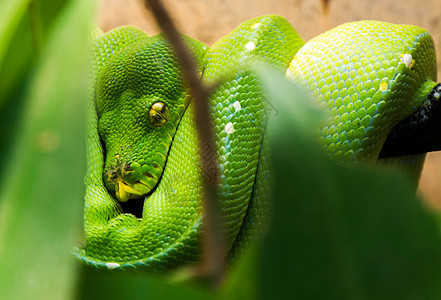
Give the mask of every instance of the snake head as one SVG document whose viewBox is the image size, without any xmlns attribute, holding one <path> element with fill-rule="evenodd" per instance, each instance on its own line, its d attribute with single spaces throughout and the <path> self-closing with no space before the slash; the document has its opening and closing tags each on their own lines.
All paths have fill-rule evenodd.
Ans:
<svg viewBox="0 0 441 300">
<path fill-rule="evenodd" d="M 157 35 L 139 43 L 130 46 L 113 57 L 100 73 L 98 78 L 96 90 L 96 105 L 98 120 L 98 132 L 102 142 L 105 158 L 103 173 L 103 181 L 106 187 L 119 201 L 124 202 L 130 199 L 143 198 L 156 187 L 164 171 L 169 151 L 179 123 L 190 101 L 188 90 L 184 83 L 183 76 L 177 61 L 170 45 L 162 35 Z M 193 52 L 195 59 L 202 56 L 206 49 L 201 43 L 189 38 L 184 38 Z"/>
</svg>

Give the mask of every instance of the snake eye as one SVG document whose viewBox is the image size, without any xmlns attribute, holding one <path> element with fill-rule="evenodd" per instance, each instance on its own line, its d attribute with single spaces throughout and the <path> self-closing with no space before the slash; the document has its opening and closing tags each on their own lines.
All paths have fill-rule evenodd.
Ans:
<svg viewBox="0 0 441 300">
<path fill-rule="evenodd" d="M 160 127 L 164 125 L 168 120 L 170 114 L 168 106 L 164 103 L 160 101 L 156 102 L 150 107 L 149 112 L 148 118 L 151 125 L 155 127 Z"/>
</svg>

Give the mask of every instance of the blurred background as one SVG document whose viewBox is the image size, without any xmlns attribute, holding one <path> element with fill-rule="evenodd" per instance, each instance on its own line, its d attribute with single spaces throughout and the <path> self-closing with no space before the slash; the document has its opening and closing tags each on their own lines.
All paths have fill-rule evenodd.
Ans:
<svg viewBox="0 0 441 300">
<path fill-rule="evenodd" d="M 359 0 L 355 1 L 347 0 L 280 0 L 276 1 L 264 0 L 163 0 L 172 15 L 181 32 L 210 45 L 224 35 L 228 33 L 240 23 L 250 18 L 266 14 L 277 14 L 286 18 L 306 41 L 317 35 L 342 23 L 367 19 L 371 19 L 401 24 L 411 24 L 420 26 L 428 30 L 434 39 L 437 48 L 438 70 L 438 82 L 441 78 L 441 6 L 439 0 Z M 149 11 L 144 8 L 142 0 L 100 0 L 96 21 L 103 30 L 107 31 L 118 26 L 130 24 L 138 26 L 151 35 L 159 32 Z M 428 153 L 421 178 L 419 191 L 430 207 L 441 210 L 441 152 Z"/>
</svg>

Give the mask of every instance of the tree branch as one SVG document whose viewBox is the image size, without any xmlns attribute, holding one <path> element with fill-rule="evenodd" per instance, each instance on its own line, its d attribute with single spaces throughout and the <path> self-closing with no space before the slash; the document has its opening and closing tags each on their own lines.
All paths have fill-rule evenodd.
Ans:
<svg viewBox="0 0 441 300">
<path fill-rule="evenodd" d="M 218 179 L 210 170 L 213 166 L 217 166 L 216 159 L 216 155 L 204 155 L 201 151 L 204 147 L 208 149 L 215 149 L 214 139 L 209 104 L 209 97 L 211 92 L 211 88 L 203 84 L 198 74 L 196 65 L 189 51 L 180 35 L 167 11 L 160 0 L 145 0 L 146 7 L 151 9 L 158 25 L 163 31 L 167 37 L 182 67 L 183 74 L 192 94 L 195 107 L 195 119 L 199 138 L 200 146 L 203 187 L 203 204 L 204 208 L 203 231 L 203 261 L 199 275 L 207 278 L 215 287 L 219 287 L 225 277 L 226 265 L 226 249 L 224 240 L 221 215 L 217 198 L 217 187 Z"/>
</svg>

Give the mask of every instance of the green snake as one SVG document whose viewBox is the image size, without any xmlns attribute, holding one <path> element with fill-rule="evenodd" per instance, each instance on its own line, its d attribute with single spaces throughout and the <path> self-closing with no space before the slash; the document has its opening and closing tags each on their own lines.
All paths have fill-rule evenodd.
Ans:
<svg viewBox="0 0 441 300">
<path fill-rule="evenodd" d="M 230 255 L 253 241 L 265 225 L 271 175 L 267 156 L 265 132 L 267 109 L 259 79 L 248 67 L 250 60 L 259 60 L 271 65 L 309 91 L 329 116 L 318 135 L 325 149 L 334 157 L 345 162 L 375 162 L 391 132 L 399 125 L 406 129 L 423 127 L 436 106 L 440 88 L 436 83 L 436 65 L 434 43 L 429 34 L 419 27 L 372 21 L 364 21 L 345 24 L 322 34 L 306 43 L 286 20 L 279 16 L 269 15 L 248 20 L 210 47 L 189 37 L 183 37 L 198 68 L 202 83 L 218 84 L 210 99 L 216 149 L 199 145 L 194 120 L 194 108 L 179 65 L 172 49 L 164 35 L 149 36 L 141 30 L 131 26 L 120 27 L 98 36 L 93 43 L 91 59 L 92 72 L 87 143 L 88 167 L 85 182 L 86 186 L 84 220 L 86 243 L 76 254 L 85 264 L 110 269 L 140 268 L 165 269 L 198 261 L 200 257 L 202 216 L 200 155 L 215 155 L 218 163 L 212 168 L 219 180 L 218 193 Z"/>
</svg>

